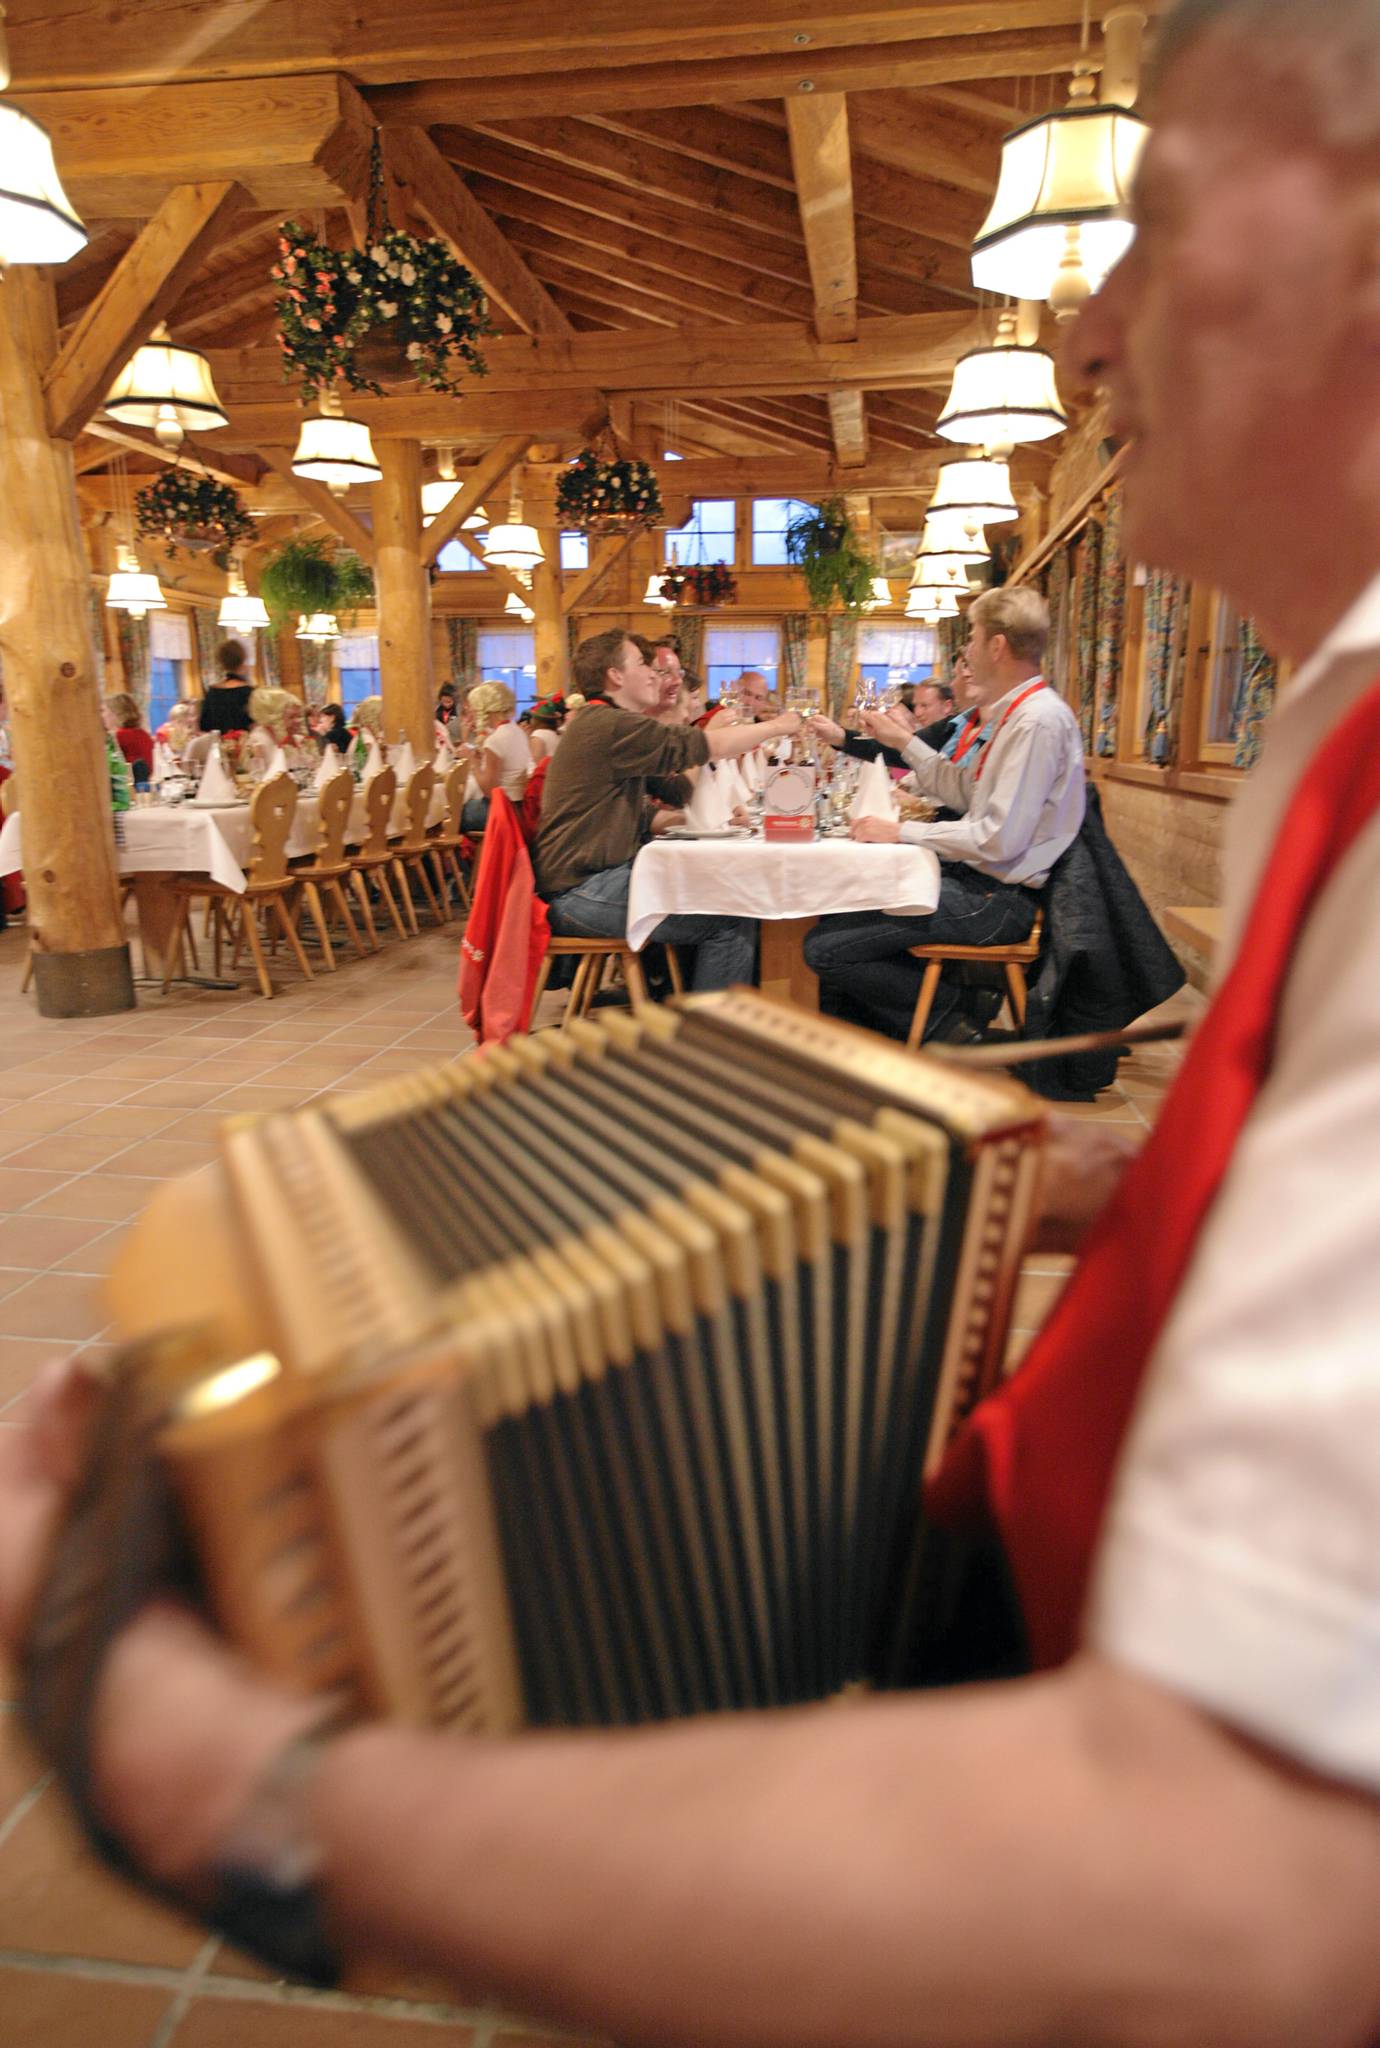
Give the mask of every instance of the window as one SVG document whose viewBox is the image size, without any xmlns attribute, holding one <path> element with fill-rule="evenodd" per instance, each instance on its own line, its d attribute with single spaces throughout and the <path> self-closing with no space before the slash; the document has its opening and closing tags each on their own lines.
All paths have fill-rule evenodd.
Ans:
<svg viewBox="0 0 1380 2048">
<path fill-rule="evenodd" d="M 183 665 L 176 661 L 154 658 L 150 665 L 150 688 L 148 714 L 149 731 L 156 731 L 167 719 L 173 705 L 182 696 L 181 679 Z"/>
<path fill-rule="evenodd" d="M 859 634 L 858 654 L 861 677 L 874 684 L 879 691 L 893 684 L 917 684 L 931 679 L 937 658 L 936 637 L 933 629 L 921 627 L 884 626 L 863 628 Z"/>
<path fill-rule="evenodd" d="M 531 630 L 481 630 L 477 637 L 478 671 L 483 680 L 502 680 L 515 692 L 517 713 L 532 707 L 536 697 L 535 637 Z"/>
<path fill-rule="evenodd" d="M 471 554 L 461 541 L 453 539 L 442 548 L 437 558 L 436 567 L 443 572 L 455 573 L 482 572 L 485 566 L 483 562 Z"/>
<path fill-rule="evenodd" d="M 664 560 L 670 562 L 673 557 L 681 566 L 706 566 L 716 562 L 732 565 L 736 558 L 735 535 L 735 500 L 694 501 L 690 522 L 681 530 L 666 533 Z"/>
<path fill-rule="evenodd" d="M 717 700 L 724 688 L 746 670 L 755 670 L 763 674 L 773 692 L 777 689 L 780 665 L 780 636 L 777 626 L 710 626 L 705 631 L 703 656 L 711 701 Z"/>
<path fill-rule="evenodd" d="M 171 707 L 184 693 L 184 684 L 192 654 L 191 623 L 186 613 L 171 611 L 153 615 L 149 621 L 150 683 L 148 715 L 149 730 L 154 730 L 165 722 Z"/>
<path fill-rule="evenodd" d="M 332 648 L 332 659 L 340 684 L 340 700 L 347 720 L 352 720 L 359 703 L 366 698 L 380 694 L 380 673 L 377 635 L 343 635 Z"/>
<path fill-rule="evenodd" d="M 752 506 L 752 563 L 758 566 L 779 566 L 787 563 L 786 530 L 791 521 L 803 514 L 813 513 L 818 509 L 813 505 L 789 498 L 754 500 Z"/>
<path fill-rule="evenodd" d="M 589 564 L 589 540 L 586 534 L 579 532 L 563 532 L 560 537 L 560 563 L 563 570 L 585 570 Z"/>
</svg>

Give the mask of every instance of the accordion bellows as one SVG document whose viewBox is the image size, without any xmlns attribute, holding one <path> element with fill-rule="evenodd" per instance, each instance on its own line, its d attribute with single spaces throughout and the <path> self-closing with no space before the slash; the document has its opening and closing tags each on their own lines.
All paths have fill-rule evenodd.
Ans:
<svg viewBox="0 0 1380 2048">
<path fill-rule="evenodd" d="M 1041 1106 L 1017 1083 L 909 1054 L 868 1034 L 736 991 L 545 1034 L 315 1110 L 263 1117 L 227 1130 L 222 1161 L 239 1270 L 255 1283 L 254 1345 L 167 1341 L 128 1354 L 160 1402 L 159 1450 L 185 1518 L 209 1603 L 229 1634 L 275 1675 L 365 1711 L 494 1733 L 530 1724 L 610 1724 L 817 1699 L 891 1671 L 917 1554 L 920 1484 L 960 1418 L 999 1374 L 1043 1131 Z M 151 1218 L 136 1263 L 156 1247 Z"/>
</svg>

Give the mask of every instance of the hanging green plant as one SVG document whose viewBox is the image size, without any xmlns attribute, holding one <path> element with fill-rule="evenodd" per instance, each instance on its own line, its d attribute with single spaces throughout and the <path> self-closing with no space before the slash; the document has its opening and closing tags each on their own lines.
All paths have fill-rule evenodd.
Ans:
<svg viewBox="0 0 1380 2048">
<path fill-rule="evenodd" d="M 616 534 L 642 527 L 650 528 L 665 519 L 657 474 L 646 461 L 622 459 L 615 448 L 609 452 L 587 446 L 561 475 L 556 488 L 556 506 L 562 525 L 592 535 Z"/>
<path fill-rule="evenodd" d="M 364 562 L 352 551 L 332 549 L 322 540 L 293 538 L 284 543 L 262 566 L 259 593 L 276 627 L 301 614 L 333 613 L 342 624 L 350 624 L 358 610 L 374 600 L 373 578 Z"/>
<path fill-rule="evenodd" d="M 235 548 L 255 533 L 254 523 L 233 487 L 178 466 L 168 469 L 135 495 L 138 535 L 165 540 L 170 559 L 176 549 L 211 553 L 218 566 L 226 569 Z"/>
<path fill-rule="evenodd" d="M 823 501 L 816 509 L 796 516 L 787 525 L 785 538 L 788 561 L 802 569 L 812 610 L 828 611 L 837 603 L 846 614 L 858 615 L 871 595 L 872 577 L 877 573 L 872 560 L 859 543 L 841 497 Z"/>
</svg>

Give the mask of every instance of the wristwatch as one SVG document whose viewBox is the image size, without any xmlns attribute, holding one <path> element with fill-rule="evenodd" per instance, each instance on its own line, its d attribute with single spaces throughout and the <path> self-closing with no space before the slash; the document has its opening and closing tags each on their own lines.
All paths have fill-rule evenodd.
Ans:
<svg viewBox="0 0 1380 2048">
<path fill-rule="evenodd" d="M 310 1827 L 309 1793 L 325 1750 L 338 1725 L 334 1720 L 296 1737 L 270 1763 L 215 1856 L 209 1875 L 209 1897 L 200 1914 L 230 1941 L 284 1975 L 326 1989 L 339 1983 L 342 1964 L 328 1930 L 318 1883 L 324 1857 Z"/>
</svg>

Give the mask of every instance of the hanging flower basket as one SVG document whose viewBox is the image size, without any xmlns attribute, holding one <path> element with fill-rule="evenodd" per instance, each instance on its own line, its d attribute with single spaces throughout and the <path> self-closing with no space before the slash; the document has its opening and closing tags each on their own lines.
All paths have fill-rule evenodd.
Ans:
<svg viewBox="0 0 1380 2048">
<path fill-rule="evenodd" d="M 709 609 L 733 603 L 737 596 L 736 580 L 724 562 L 709 565 L 674 569 L 667 572 L 660 585 L 661 594 L 683 609 Z"/>
<path fill-rule="evenodd" d="M 463 393 L 462 373 L 481 376 L 487 370 L 477 339 L 490 331 L 486 296 L 471 272 L 453 257 L 446 243 L 389 230 L 369 234 L 365 247 L 332 248 L 290 220 L 279 231 L 279 259 L 271 274 L 282 287 L 277 306 L 285 377 L 296 380 L 309 400 L 341 378 L 353 389 L 382 394 L 382 380 L 412 379 L 455 397 Z"/>
<path fill-rule="evenodd" d="M 664 520 L 664 512 L 657 475 L 650 465 L 640 460 L 620 459 L 615 448 L 610 454 L 587 446 L 561 476 L 556 488 L 556 508 L 563 527 L 596 536 L 615 535 L 655 526 Z"/>
<path fill-rule="evenodd" d="M 178 467 L 168 469 L 135 496 L 138 535 L 144 538 L 159 538 L 166 542 L 169 558 L 177 550 L 211 553 L 220 567 L 226 567 L 235 548 L 254 535 L 255 525 L 233 487 Z"/>
</svg>

